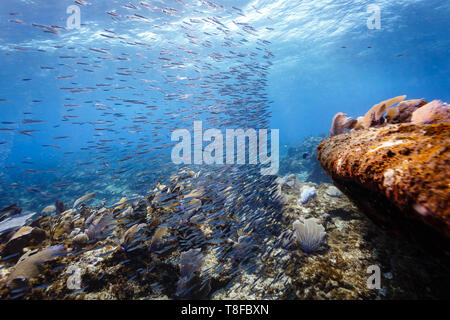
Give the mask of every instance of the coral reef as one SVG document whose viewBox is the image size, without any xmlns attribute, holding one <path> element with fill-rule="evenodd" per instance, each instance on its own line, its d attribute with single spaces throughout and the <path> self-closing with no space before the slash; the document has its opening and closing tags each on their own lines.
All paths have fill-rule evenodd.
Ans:
<svg viewBox="0 0 450 320">
<path fill-rule="evenodd" d="M 211 294 L 211 299 L 390 299 L 449 298 L 447 287 L 450 283 L 450 277 L 443 267 L 429 260 L 414 246 L 407 242 L 389 237 L 361 213 L 346 196 L 336 197 L 328 195 L 326 191 L 332 186 L 327 183 L 316 184 L 308 182 L 300 184 L 317 188 L 317 197 L 305 205 L 298 206 L 299 193 L 291 188 L 283 188 L 283 194 L 289 202 L 284 206 L 281 225 L 284 231 L 278 239 L 270 239 L 268 246 L 274 249 L 262 257 L 255 272 L 245 271 L 253 268 L 251 264 L 224 288 L 220 288 Z M 317 251 L 305 254 L 297 244 L 292 226 L 296 220 L 312 219 L 323 225 L 326 233 L 326 242 L 321 245 Z M 379 266 L 382 272 L 380 291 L 367 288 L 368 268 L 373 265 Z"/>
<path fill-rule="evenodd" d="M 182 170 L 171 178 L 167 185 L 159 184 L 146 195 L 123 199 L 114 205 L 90 207 L 81 201 L 76 208 L 63 211 L 57 216 L 43 215 L 27 223 L 25 227 L 43 229 L 48 236 L 41 242 L 29 242 L 21 249 L 25 254 L 19 261 L 17 256 L 2 256 L 0 263 L 0 299 L 357 299 L 426 298 L 447 297 L 448 275 L 438 265 L 426 260 L 416 248 L 407 243 L 389 238 L 358 211 L 345 195 L 338 196 L 329 183 L 300 182 L 293 175 L 267 181 L 266 186 L 272 199 L 282 196 L 283 205 L 275 201 L 276 206 L 267 205 L 268 198 L 261 207 L 248 207 L 246 190 L 251 186 L 247 183 L 242 185 L 241 191 L 231 184 L 218 191 L 209 186 L 217 185 L 217 177 L 207 173 Z M 326 241 L 322 241 L 315 251 L 300 247 L 292 227 L 296 220 L 308 222 L 312 218 L 323 227 L 318 234 L 326 231 Z M 381 290 L 369 289 L 366 284 L 368 267 L 378 264 L 384 274 Z M 299 206 L 300 191 L 306 188 L 316 188 L 316 197 Z M 2 241 L 3 248 L 16 231 L 12 230 Z M 94 237 L 88 237 L 88 230 L 93 231 Z"/>
</svg>

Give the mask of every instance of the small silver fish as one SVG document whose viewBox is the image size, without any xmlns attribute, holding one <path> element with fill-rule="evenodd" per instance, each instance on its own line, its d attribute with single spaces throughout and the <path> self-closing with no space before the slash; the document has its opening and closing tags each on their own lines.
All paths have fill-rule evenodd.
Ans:
<svg viewBox="0 0 450 320">
<path fill-rule="evenodd" d="M 56 211 L 56 207 L 53 205 L 48 205 L 50 206 L 46 206 L 41 212 L 42 213 L 50 213 Z"/>
<path fill-rule="evenodd" d="M 88 193 L 90 194 L 87 194 L 76 200 L 73 205 L 73 208 L 75 208 L 81 203 L 88 200 L 93 198 L 97 194 L 93 193 Z"/>
</svg>

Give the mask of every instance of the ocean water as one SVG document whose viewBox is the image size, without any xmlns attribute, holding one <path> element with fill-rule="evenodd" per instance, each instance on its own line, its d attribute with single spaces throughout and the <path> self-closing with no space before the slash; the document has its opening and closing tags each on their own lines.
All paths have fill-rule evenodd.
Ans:
<svg viewBox="0 0 450 320">
<path fill-rule="evenodd" d="M 404 94 L 413 99 L 450 101 L 450 20 L 450 2 L 437 0 L 360 1 L 304 0 L 278 0 L 232 1 L 180 0 L 136 1 L 2 0 L 0 6 L 0 208 L 15 204 L 24 212 L 35 212 L 39 217 L 44 208 L 60 200 L 68 210 L 78 198 L 90 193 L 96 193 L 83 209 L 75 208 L 83 214 L 105 207 L 109 210 L 121 199 L 126 198 L 136 212 L 142 197 L 147 197 L 147 203 L 157 203 L 161 184 L 160 193 L 169 194 L 186 171 L 197 173 L 183 188 L 194 193 L 201 189 L 208 201 L 202 200 L 203 219 L 216 219 L 203 234 L 214 233 L 207 239 L 185 236 L 178 244 L 180 253 L 200 247 L 208 257 L 205 241 L 214 246 L 218 260 L 228 257 L 235 262 L 243 257 L 228 252 L 222 244 L 231 239 L 237 244 L 239 236 L 246 243 L 244 228 L 264 229 L 248 242 L 260 244 L 261 255 L 270 250 L 270 240 L 283 232 L 278 223 L 285 211 L 276 194 L 275 175 L 261 175 L 261 164 L 208 165 L 203 163 L 177 165 L 171 156 L 176 142 L 170 137 L 176 129 L 194 130 L 194 121 L 202 121 L 203 130 L 217 129 L 224 133 L 226 129 L 279 129 L 280 172 L 295 174 L 302 183 L 308 183 L 308 172 L 314 164 L 313 160 L 295 172 L 281 168 L 291 149 L 300 148 L 308 159 L 314 159 L 317 141 L 306 138 L 327 136 L 333 115 L 340 111 L 356 118 L 380 101 Z M 170 217 L 164 218 L 164 226 L 181 234 L 182 222 L 191 219 L 193 205 L 189 200 L 197 196 L 168 199 L 177 208 Z M 183 296 L 184 287 L 172 279 L 171 286 L 179 289 L 161 293 L 170 298 Z M 156 220 L 148 217 L 129 221 L 129 226 Z M 210 267 L 219 274 L 226 264 L 222 261 Z M 262 262 L 245 267 L 250 275 Z M 121 228 L 114 236 L 118 241 L 124 233 Z M 215 290 L 225 290 L 216 278 Z M 293 290 L 287 291 L 285 298 L 292 298 Z M 356 298 L 376 298 L 368 294 Z M 59 241 L 53 240 L 46 244 L 56 245 Z M 166 262 L 177 266 L 180 261 Z M 268 291 L 263 297 L 272 297 Z"/>
</svg>

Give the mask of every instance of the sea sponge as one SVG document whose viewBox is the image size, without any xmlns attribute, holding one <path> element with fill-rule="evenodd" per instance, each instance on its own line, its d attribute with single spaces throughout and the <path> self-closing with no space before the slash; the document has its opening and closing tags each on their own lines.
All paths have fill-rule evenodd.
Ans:
<svg viewBox="0 0 450 320">
<path fill-rule="evenodd" d="M 442 123 L 450 121 L 450 109 L 449 105 L 439 100 L 435 100 L 421 107 L 414 111 L 411 118 L 411 122 L 417 125 L 436 123 Z"/>
<path fill-rule="evenodd" d="M 324 227 L 316 222 L 315 218 L 309 218 L 311 219 L 306 219 L 304 223 L 303 223 L 298 220 L 294 221 L 293 227 L 296 239 L 298 244 L 305 252 L 309 253 L 317 250 L 322 242 L 326 234 Z"/>
<path fill-rule="evenodd" d="M 394 117 L 392 119 L 390 123 L 406 123 L 411 121 L 412 113 L 419 108 L 427 104 L 427 102 L 423 99 L 414 99 L 410 100 L 407 100 L 400 102 L 396 108 L 398 109 L 398 114 Z"/>
<path fill-rule="evenodd" d="M 330 132 L 330 136 L 332 136 L 343 133 L 347 130 L 349 130 L 353 128 L 356 124 L 357 120 L 350 118 L 352 117 L 347 117 L 347 115 L 341 112 L 338 112 L 333 118 L 331 127 Z"/>
<path fill-rule="evenodd" d="M 303 189 L 300 196 L 300 201 L 302 204 L 306 204 L 311 199 L 316 197 L 316 189 L 314 186 L 310 187 L 307 186 L 303 188 Z"/>
<path fill-rule="evenodd" d="M 366 129 L 370 127 L 378 125 L 384 123 L 383 115 L 387 109 L 396 104 L 402 101 L 406 98 L 406 94 L 401 96 L 398 96 L 381 102 L 375 105 L 367 112 L 363 118 L 359 121 L 361 126 Z"/>
</svg>

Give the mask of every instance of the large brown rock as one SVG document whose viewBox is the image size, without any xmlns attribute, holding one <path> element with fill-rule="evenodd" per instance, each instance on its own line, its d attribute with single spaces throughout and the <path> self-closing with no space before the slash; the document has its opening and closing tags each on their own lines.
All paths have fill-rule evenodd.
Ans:
<svg viewBox="0 0 450 320">
<path fill-rule="evenodd" d="M 322 166 L 338 188 L 354 201 L 357 206 L 371 219 L 386 230 L 420 244 L 427 251 L 449 266 L 450 256 L 450 136 L 450 123 L 424 125 L 398 124 L 353 131 L 325 139 L 318 147 L 318 157 Z"/>
</svg>

